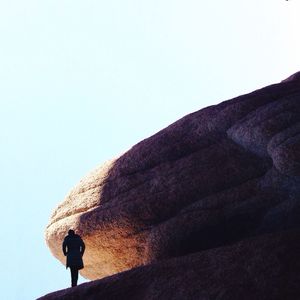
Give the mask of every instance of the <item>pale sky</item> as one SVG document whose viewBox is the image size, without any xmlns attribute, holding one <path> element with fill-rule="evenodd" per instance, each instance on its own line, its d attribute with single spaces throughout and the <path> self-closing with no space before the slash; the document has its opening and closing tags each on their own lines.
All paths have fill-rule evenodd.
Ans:
<svg viewBox="0 0 300 300">
<path fill-rule="evenodd" d="M 7 300 L 29 300 L 59 289 L 69 287 L 70 275 L 62 264 L 52 257 L 44 242 L 44 230 L 52 211 L 68 192 L 85 174 L 104 161 L 123 152 L 139 141 L 153 134 L 186 114 L 279 81 L 300 70 L 300 17 L 300 0 L 221 0 L 208 1 L 194 0 L 135 0 L 104 1 L 98 0 L 26 0 L 0 0 L 0 135 L 1 139 L 0 158 L 0 171 L 2 215 L 0 236 L 1 298 Z"/>
</svg>

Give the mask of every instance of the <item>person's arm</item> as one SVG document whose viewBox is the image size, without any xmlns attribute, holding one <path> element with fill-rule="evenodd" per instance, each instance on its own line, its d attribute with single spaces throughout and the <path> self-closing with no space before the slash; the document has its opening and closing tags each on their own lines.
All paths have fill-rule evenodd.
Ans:
<svg viewBox="0 0 300 300">
<path fill-rule="evenodd" d="M 85 244 L 81 238 L 81 255 L 82 257 L 85 251 Z"/>
<path fill-rule="evenodd" d="M 65 238 L 62 245 L 62 249 L 65 256 L 67 255 L 67 244 Z"/>
</svg>

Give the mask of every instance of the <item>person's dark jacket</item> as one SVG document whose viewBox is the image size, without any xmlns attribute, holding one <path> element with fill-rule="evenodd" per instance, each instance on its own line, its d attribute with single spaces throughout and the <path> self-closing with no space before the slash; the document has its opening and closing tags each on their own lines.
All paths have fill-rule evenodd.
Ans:
<svg viewBox="0 0 300 300">
<path fill-rule="evenodd" d="M 76 268 L 79 270 L 83 268 L 84 267 L 82 257 L 84 253 L 85 249 L 85 245 L 83 241 L 79 235 L 75 234 L 71 235 L 70 234 L 65 237 L 65 238 L 63 242 L 63 247 L 62 245 L 64 255 L 66 256 L 66 268 L 70 267 L 71 268 Z"/>
</svg>

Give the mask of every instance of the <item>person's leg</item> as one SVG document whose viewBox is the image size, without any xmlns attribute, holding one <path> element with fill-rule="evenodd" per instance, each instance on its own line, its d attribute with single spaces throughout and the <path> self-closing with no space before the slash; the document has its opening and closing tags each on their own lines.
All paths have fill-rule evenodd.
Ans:
<svg viewBox="0 0 300 300">
<path fill-rule="evenodd" d="M 78 276 L 78 269 L 73 267 L 69 268 L 71 269 L 71 281 L 72 281 L 71 283 L 72 287 L 77 286 Z"/>
<path fill-rule="evenodd" d="M 74 271 L 73 267 L 70 267 L 71 279 L 71 287 L 75 286 L 74 285 Z"/>
</svg>

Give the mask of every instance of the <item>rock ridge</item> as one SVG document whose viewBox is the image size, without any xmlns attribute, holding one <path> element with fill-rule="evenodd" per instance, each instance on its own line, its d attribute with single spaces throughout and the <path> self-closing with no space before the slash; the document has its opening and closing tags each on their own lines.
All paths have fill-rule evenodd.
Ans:
<svg viewBox="0 0 300 300">
<path fill-rule="evenodd" d="M 294 275 L 299 277 L 292 260 L 296 257 L 292 246 L 299 240 L 300 212 L 300 78 L 298 72 L 282 82 L 192 113 L 186 116 L 150 137 L 133 146 L 129 151 L 97 168 L 81 180 L 54 212 L 46 229 L 46 241 L 54 256 L 64 263 L 60 247 L 63 238 L 69 228 L 74 228 L 86 241 L 85 269 L 80 273 L 86 278 L 95 279 L 118 274 L 106 280 L 118 284 L 119 277 L 144 276 L 142 272 L 159 272 L 151 265 L 159 265 L 165 261 L 177 262 L 186 258 L 211 253 L 204 259 L 209 259 L 211 266 L 215 251 L 237 251 L 237 261 L 242 262 L 240 247 L 267 258 L 265 250 L 272 243 L 278 247 L 287 247 L 291 255 L 291 259 L 276 258 L 283 268 L 288 264 L 292 265 Z M 135 297 L 143 293 L 142 299 L 152 299 L 151 282 L 147 282 L 146 292 L 133 287 Z M 205 288 L 207 296 L 186 299 L 229 299 L 229 287 L 216 298 Z M 280 273 L 274 265 L 262 266 L 266 272 L 275 272 L 279 277 L 275 280 L 285 280 L 291 274 Z M 253 283 L 255 293 L 261 293 L 257 299 L 282 299 L 268 297 Z M 87 290 L 105 285 L 103 280 L 87 286 Z M 254 250 L 249 241 L 266 248 Z M 266 288 L 271 296 L 271 278 Z M 221 266 L 216 266 L 219 273 L 226 272 Z M 230 275 L 233 280 L 237 280 L 234 273 Z M 201 268 L 197 259 L 195 264 Z M 237 295 L 242 288 L 238 286 Z M 172 278 L 178 275 L 170 274 Z M 183 293 L 189 292 L 183 288 Z"/>
</svg>

